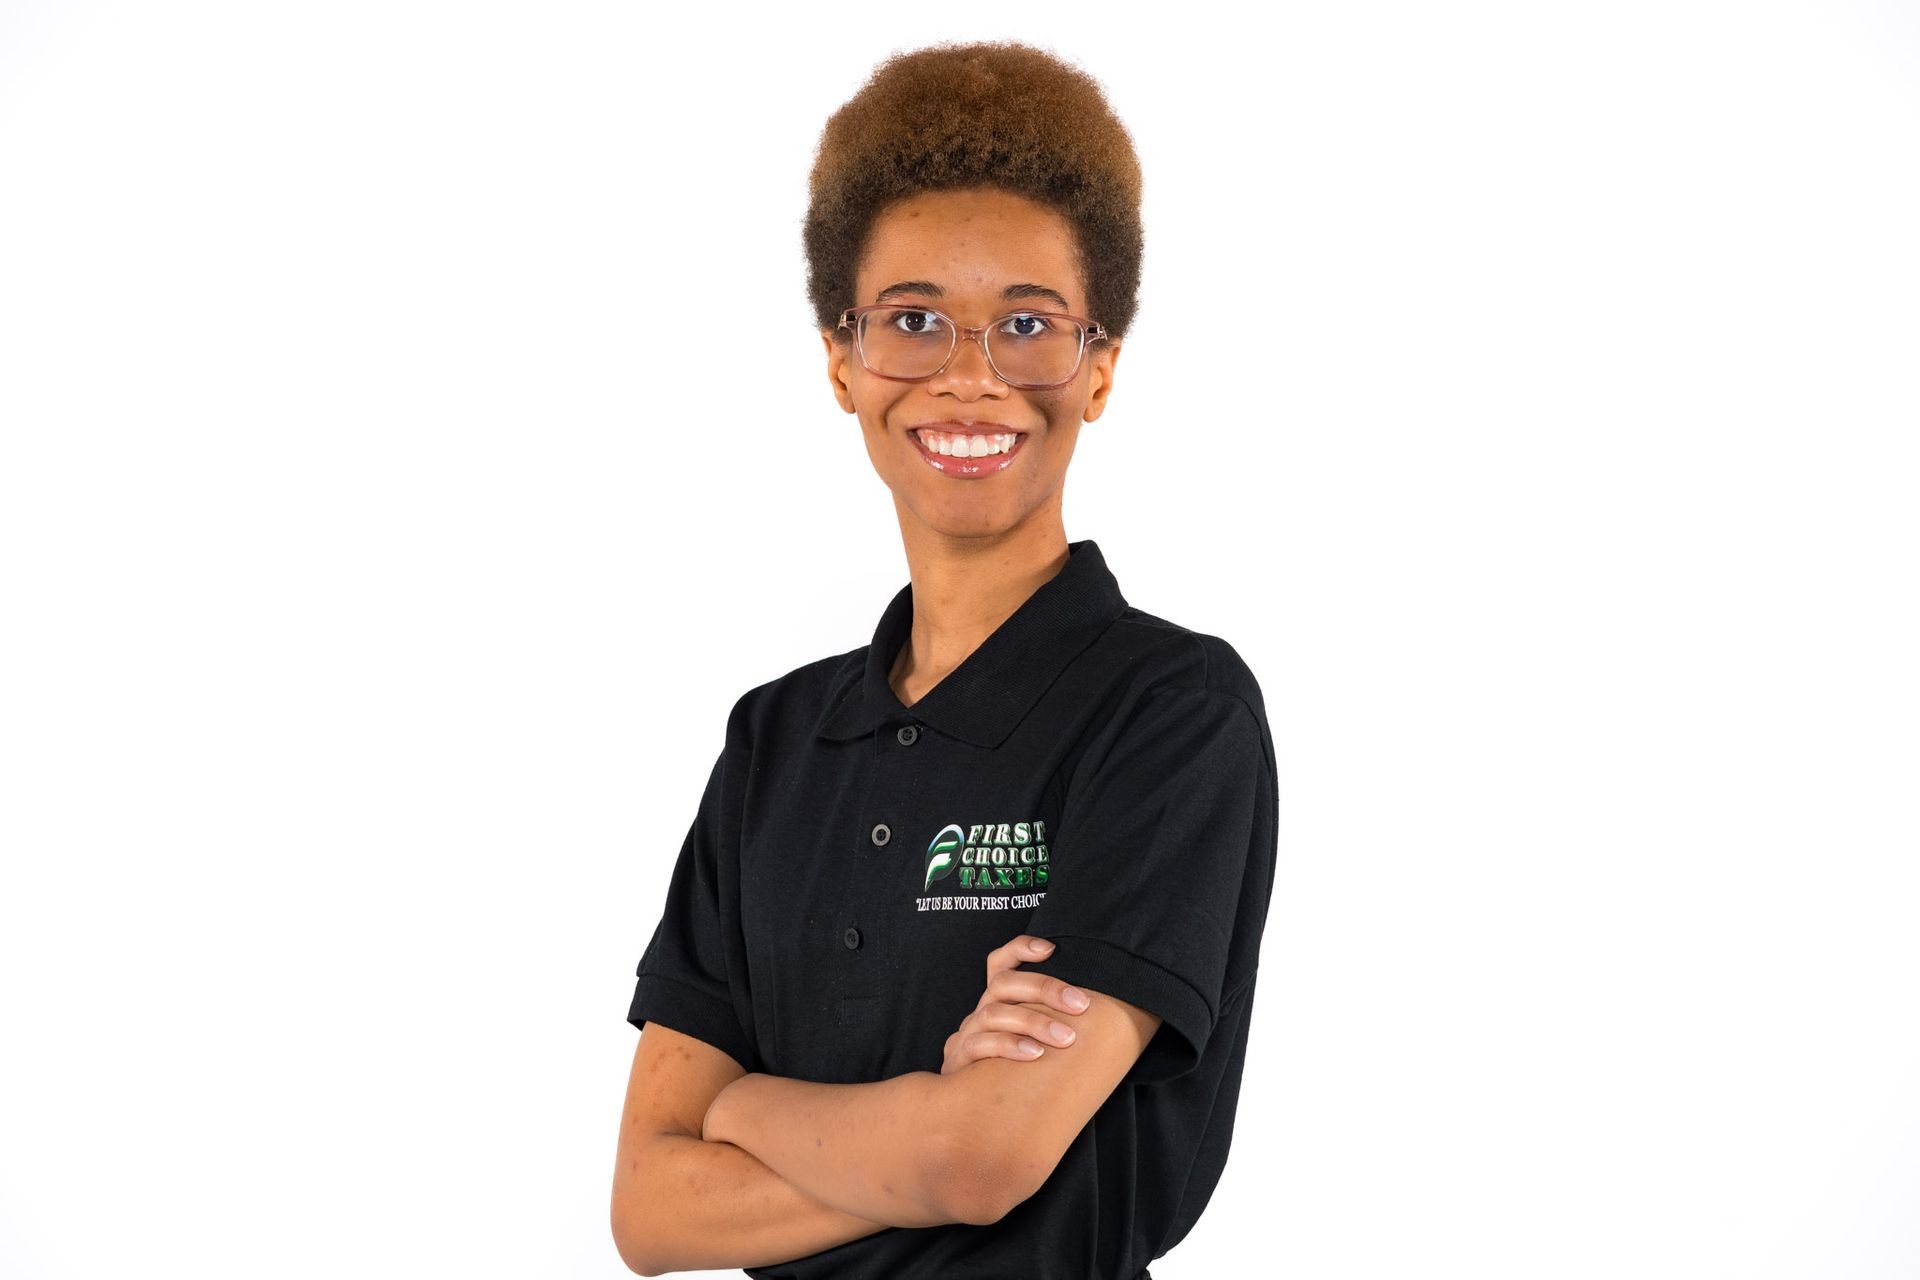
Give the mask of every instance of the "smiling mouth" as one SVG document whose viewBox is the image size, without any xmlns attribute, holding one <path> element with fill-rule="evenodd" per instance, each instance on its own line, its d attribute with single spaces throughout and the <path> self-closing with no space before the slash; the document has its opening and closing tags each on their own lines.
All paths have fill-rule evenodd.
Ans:
<svg viewBox="0 0 1920 1280">
<path fill-rule="evenodd" d="M 1021 452 L 1026 432 L 984 429 L 978 431 L 944 430 L 928 427 L 909 430 L 921 457 L 942 474 L 962 478 L 978 478 L 1004 471 Z"/>
</svg>

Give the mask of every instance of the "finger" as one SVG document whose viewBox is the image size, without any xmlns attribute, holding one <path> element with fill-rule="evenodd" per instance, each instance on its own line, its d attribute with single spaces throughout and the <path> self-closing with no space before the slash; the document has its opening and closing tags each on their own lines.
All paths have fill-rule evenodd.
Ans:
<svg viewBox="0 0 1920 1280">
<path fill-rule="evenodd" d="M 992 1003 L 969 1015 L 960 1028 L 961 1035 L 977 1031 L 1000 1031 L 1024 1034 L 1042 1043 L 1064 1047 L 1074 1042 L 1076 1034 L 1072 1026 L 1043 1011 L 1019 1004 Z"/>
<path fill-rule="evenodd" d="M 977 1061 L 1000 1058 L 1016 1061 L 1037 1061 L 1045 1055 L 1045 1047 L 1022 1037 L 994 1038 L 1006 1033 L 987 1033 L 979 1037 L 970 1037 L 956 1045 L 943 1062 L 941 1073 L 948 1074 L 963 1069 Z"/>
<path fill-rule="evenodd" d="M 986 964 L 986 975 L 989 988 L 997 974 L 1014 971 L 1015 966 L 1025 962 L 1043 959 L 1052 953 L 1054 946 L 1050 941 L 1036 936 L 1023 934 L 1016 936 L 988 953 Z M 988 1001 L 989 997 L 984 993 L 975 1008 Z"/>
<path fill-rule="evenodd" d="M 1015 1003 L 1031 1002 L 1044 1004 L 1063 1013 L 1077 1014 L 1084 1013 L 1090 1002 L 1086 994 L 1060 978 L 1025 970 L 1006 970 L 992 975 L 977 1009 L 990 1002 Z"/>
<path fill-rule="evenodd" d="M 1044 1055 L 1046 1046 L 1026 1036 L 1011 1032 L 999 1031 L 972 1032 L 961 1039 L 960 1054 L 965 1061 L 974 1061 L 988 1058 L 1003 1057 L 1018 1060 L 1034 1060 Z"/>
<path fill-rule="evenodd" d="M 987 970 L 989 978 L 997 972 L 1008 970 L 1021 963 L 1045 958 L 1054 948 L 1051 942 L 1033 935 L 1022 934 L 1016 936 L 1001 946 L 989 952 L 987 959 Z"/>
</svg>

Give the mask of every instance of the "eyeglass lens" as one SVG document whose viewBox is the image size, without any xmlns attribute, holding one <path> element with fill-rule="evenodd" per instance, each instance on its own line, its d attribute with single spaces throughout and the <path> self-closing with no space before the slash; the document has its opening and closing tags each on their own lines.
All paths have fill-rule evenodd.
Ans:
<svg viewBox="0 0 1920 1280">
<path fill-rule="evenodd" d="M 1076 371 L 1083 347 L 1085 333 L 1077 323 L 1039 313 L 1023 312 L 1001 317 L 982 335 L 992 364 L 1003 379 L 1016 385 L 1050 385 L 1064 381 Z M 859 317 L 861 353 L 869 368 L 884 376 L 909 379 L 931 376 L 946 362 L 955 345 L 952 323 L 939 313 L 924 308 L 900 307 L 868 311 Z"/>
</svg>

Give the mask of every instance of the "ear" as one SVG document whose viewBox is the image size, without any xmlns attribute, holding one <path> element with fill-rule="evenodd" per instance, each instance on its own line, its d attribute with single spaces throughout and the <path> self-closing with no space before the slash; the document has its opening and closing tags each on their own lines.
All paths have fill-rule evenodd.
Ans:
<svg viewBox="0 0 1920 1280">
<path fill-rule="evenodd" d="M 845 412 L 854 414 L 855 408 L 850 383 L 850 368 L 854 355 L 854 349 L 850 343 L 844 345 L 835 341 L 835 330 L 820 330 L 826 354 L 828 375 L 836 398 Z"/>
<path fill-rule="evenodd" d="M 1091 358 L 1091 371 L 1087 403 L 1082 420 L 1090 422 L 1096 420 L 1104 411 L 1106 400 L 1112 386 L 1114 368 L 1120 351 L 1120 342 L 1110 340 L 1100 346 Z"/>
</svg>

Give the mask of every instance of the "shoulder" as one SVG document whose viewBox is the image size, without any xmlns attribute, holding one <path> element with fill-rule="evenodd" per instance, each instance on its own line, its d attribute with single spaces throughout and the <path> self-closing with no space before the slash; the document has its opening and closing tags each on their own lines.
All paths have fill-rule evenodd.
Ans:
<svg viewBox="0 0 1920 1280">
<path fill-rule="evenodd" d="M 1252 769 L 1277 790 L 1277 758 L 1259 679 L 1237 648 L 1222 636 L 1196 630 L 1129 606 L 1085 653 L 1087 673 L 1067 697 L 1083 702 L 1066 765 L 1069 790 L 1094 777 L 1129 778 L 1146 787 L 1191 774 L 1204 761 L 1230 762 L 1234 772 Z"/>
<path fill-rule="evenodd" d="M 1178 691 L 1219 695 L 1203 701 L 1242 702 L 1264 730 L 1267 722 L 1263 695 L 1257 676 L 1237 648 L 1223 637 L 1194 629 L 1129 606 L 1100 639 L 1101 659 L 1115 674 L 1123 702 Z"/>
<path fill-rule="evenodd" d="M 835 704 L 851 682 L 857 683 L 863 675 L 867 644 L 855 649 L 814 660 L 750 687 L 736 697 L 728 715 L 727 740 L 730 747 L 751 751 L 756 744 L 769 745 L 792 739 L 795 732 L 810 732 L 827 708 Z"/>
</svg>

